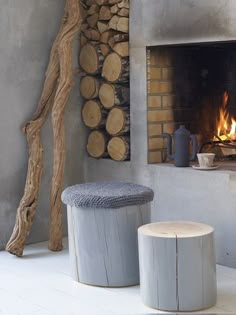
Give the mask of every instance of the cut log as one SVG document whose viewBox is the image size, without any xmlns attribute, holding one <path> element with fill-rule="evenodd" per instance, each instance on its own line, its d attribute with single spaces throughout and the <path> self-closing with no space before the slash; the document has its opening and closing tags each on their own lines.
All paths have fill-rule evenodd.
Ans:
<svg viewBox="0 0 236 315">
<path fill-rule="evenodd" d="M 115 44 L 112 49 L 114 50 L 112 51 L 114 51 L 122 57 L 126 57 L 129 56 L 129 42 L 122 42 Z"/>
<path fill-rule="evenodd" d="M 89 128 L 93 129 L 105 126 L 106 112 L 98 101 L 94 100 L 90 100 L 85 103 L 83 108 L 82 111 L 82 116 L 84 124 Z"/>
<path fill-rule="evenodd" d="M 120 8 L 125 8 L 129 9 L 129 0 L 121 0 L 123 1 L 119 1 L 118 6 Z"/>
<path fill-rule="evenodd" d="M 85 0 L 86 5 L 91 6 L 91 5 L 96 4 L 96 0 Z"/>
<path fill-rule="evenodd" d="M 110 5 L 115 4 L 121 1 L 122 0 L 96 0 L 96 3 L 99 5 L 107 5 L 105 4 Z"/>
<path fill-rule="evenodd" d="M 112 136 L 116 136 L 124 134 L 128 132 L 129 130 L 130 123 L 130 119 L 128 111 L 128 109 L 118 108 L 120 107 L 114 107 L 109 113 L 107 118 L 106 125 L 106 131 Z"/>
<path fill-rule="evenodd" d="M 216 303 L 217 290 L 216 283 L 216 267 L 214 243 L 214 230 L 211 226 L 201 223 L 185 221 L 163 221 L 144 225 L 138 228 L 138 236 L 139 254 L 141 285 L 141 297 L 143 302 L 148 306 L 157 309 L 173 312 L 189 312 L 208 308 L 212 306 Z"/>
<path fill-rule="evenodd" d="M 115 31 L 109 30 L 107 31 L 106 31 L 101 34 L 100 41 L 102 43 L 107 44 L 110 38 L 114 36 Z"/>
<path fill-rule="evenodd" d="M 80 47 L 81 47 L 87 43 L 88 41 L 88 40 L 81 32 L 80 37 Z"/>
<path fill-rule="evenodd" d="M 111 50 L 110 49 L 108 45 L 104 44 L 100 44 L 100 48 L 103 55 L 105 57 L 109 54 Z"/>
<path fill-rule="evenodd" d="M 93 76 L 83 76 L 80 82 L 80 92 L 82 97 L 86 99 L 92 99 L 97 97 L 98 96 L 99 86 L 99 81 Z"/>
<path fill-rule="evenodd" d="M 122 1 L 120 0 L 108 0 L 109 4 L 112 5 L 116 4 Z"/>
<path fill-rule="evenodd" d="M 96 26 L 98 19 L 98 13 L 93 13 L 95 14 L 91 15 L 87 18 L 87 22 L 90 27 L 93 28 Z"/>
<path fill-rule="evenodd" d="M 88 23 L 84 23 L 86 22 L 82 23 L 81 27 L 81 31 L 82 31 L 86 30 L 89 26 Z"/>
<path fill-rule="evenodd" d="M 126 104 L 130 103 L 129 102 L 129 88 L 118 85 L 115 85 L 107 83 L 102 83 L 99 90 L 99 98 L 101 103 L 106 109 L 110 109 L 118 105 L 118 106 Z"/>
<path fill-rule="evenodd" d="M 118 13 L 119 9 L 120 10 L 117 5 L 117 4 L 114 5 L 110 8 L 112 9 L 110 9 L 112 14 L 114 14 Z"/>
<path fill-rule="evenodd" d="M 99 7 L 97 4 L 92 4 L 94 5 L 91 5 L 88 11 L 87 10 L 88 15 L 93 15 L 94 13 L 98 13 L 100 8 Z"/>
<path fill-rule="evenodd" d="M 104 58 L 99 47 L 100 46 L 93 45 L 89 43 L 87 43 L 81 48 L 80 53 L 79 59 L 81 68 L 86 72 L 90 74 L 95 74 L 99 73 L 99 72 L 102 67 L 103 62 Z"/>
<path fill-rule="evenodd" d="M 113 15 L 111 12 L 110 7 L 108 6 L 102 6 L 99 12 L 99 20 L 102 20 L 107 21 L 111 19 Z"/>
<path fill-rule="evenodd" d="M 109 24 L 109 28 L 112 29 L 126 33 L 130 32 L 129 31 L 129 18 L 125 17 L 121 17 L 117 15 L 114 15 L 110 21 Z"/>
<path fill-rule="evenodd" d="M 110 36 L 109 40 L 108 38 L 108 43 L 111 48 L 113 48 L 114 47 L 116 43 L 124 42 L 128 42 L 129 38 L 129 34 L 117 34 L 113 36 Z"/>
<path fill-rule="evenodd" d="M 97 130 L 91 132 L 88 138 L 87 147 L 87 151 L 90 156 L 96 158 L 101 158 L 107 156 L 107 146 L 108 138 L 106 134 L 101 131 L 97 131 Z"/>
<path fill-rule="evenodd" d="M 99 31 L 101 34 L 109 30 L 109 24 L 104 22 L 98 21 L 97 23 L 97 27 Z"/>
<path fill-rule="evenodd" d="M 84 32 L 84 36 L 85 34 L 86 38 L 92 41 L 99 41 L 100 39 L 100 34 L 97 30 L 93 29 L 86 29 Z"/>
<path fill-rule="evenodd" d="M 95 0 L 96 2 L 99 6 L 107 4 L 109 4 L 109 0 Z"/>
<path fill-rule="evenodd" d="M 102 77 L 103 77 L 109 82 L 128 82 L 129 76 L 129 62 L 127 58 L 122 58 L 117 54 L 115 52 L 111 52 L 113 53 L 108 54 L 105 59 L 103 64 L 102 71 Z"/>
<path fill-rule="evenodd" d="M 118 33 L 120 34 L 115 34 L 113 37 L 114 43 L 125 41 L 128 41 L 129 39 L 129 34 L 123 33 Z"/>
<path fill-rule="evenodd" d="M 129 157 L 130 148 L 129 143 L 129 138 L 127 137 L 113 137 L 108 143 L 107 149 L 108 151 L 109 156 L 114 160 L 117 161 L 123 161 L 128 159 Z"/>
<path fill-rule="evenodd" d="M 119 16 L 125 17 L 129 17 L 129 9 L 125 8 L 123 8 L 119 10 L 117 14 Z"/>
</svg>

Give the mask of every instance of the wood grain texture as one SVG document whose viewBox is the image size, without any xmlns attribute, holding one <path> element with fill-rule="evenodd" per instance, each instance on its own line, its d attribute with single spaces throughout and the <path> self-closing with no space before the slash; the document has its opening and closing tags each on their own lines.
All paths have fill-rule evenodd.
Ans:
<svg viewBox="0 0 236 315">
<path fill-rule="evenodd" d="M 53 146 L 53 172 L 51 184 L 50 203 L 50 215 L 49 238 L 48 246 L 50 250 L 57 251 L 62 250 L 62 212 L 61 195 L 64 176 L 65 158 L 65 141 L 64 118 L 64 113 L 73 83 L 72 47 L 75 34 L 79 31 L 82 21 L 82 17 L 80 13 L 80 5 L 78 0 L 67 0 L 66 4 L 68 10 L 68 14 L 66 22 L 62 32 L 61 38 L 57 49 L 59 61 L 60 69 L 59 81 L 52 109 Z"/>
<path fill-rule="evenodd" d="M 216 302 L 216 267 L 214 249 L 214 241 L 213 228 L 202 230 L 202 225 L 196 223 L 182 222 L 180 228 L 176 227 L 179 223 L 173 222 L 173 230 L 170 223 L 170 232 L 167 226 L 164 221 L 162 228 L 158 230 L 157 226 L 163 223 L 150 224 L 142 227 L 138 230 L 141 294 L 143 302 L 147 305 L 161 310 L 172 311 L 193 311 L 207 308 L 213 306 Z M 196 230 L 191 230 L 195 224 Z M 184 232 L 184 226 L 186 226 L 186 230 Z"/>
<path fill-rule="evenodd" d="M 68 207 L 69 241 L 74 243 L 70 245 L 70 254 L 72 265 L 72 274 L 75 280 L 88 284 L 109 287 L 119 287 L 139 284 L 138 246 L 137 245 L 137 228 L 142 225 L 150 221 L 150 204 L 140 206 L 132 206 L 116 209 L 97 209 Z"/>
</svg>

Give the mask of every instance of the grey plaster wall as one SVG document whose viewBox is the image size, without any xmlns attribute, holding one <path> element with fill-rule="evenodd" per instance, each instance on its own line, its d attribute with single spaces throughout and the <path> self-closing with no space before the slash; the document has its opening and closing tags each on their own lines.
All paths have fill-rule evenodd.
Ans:
<svg viewBox="0 0 236 315">
<path fill-rule="evenodd" d="M 21 131 L 21 125 L 31 117 L 36 107 L 41 91 L 51 46 L 57 32 L 64 9 L 64 0 L 1 0 L 0 21 L 0 100 L 0 142 L 1 146 L 0 159 L 0 248 L 3 248 L 11 233 L 14 225 L 16 210 L 23 193 L 27 167 L 27 146 L 25 137 Z M 75 87 L 72 92 L 66 112 L 67 159 L 66 163 L 65 186 L 80 182 L 82 178 L 83 170 L 82 166 L 83 152 L 79 149 L 84 146 L 84 138 L 80 120 L 80 102 L 78 88 L 78 77 L 75 77 Z M 44 170 L 37 213 L 31 234 L 28 241 L 34 242 L 48 239 L 49 197 L 52 160 L 52 133 L 50 117 L 43 129 L 44 159 Z M 74 68 L 78 67 L 77 62 L 78 41 L 76 41 L 74 52 Z M 66 212 L 63 221 L 66 223 Z"/>
</svg>

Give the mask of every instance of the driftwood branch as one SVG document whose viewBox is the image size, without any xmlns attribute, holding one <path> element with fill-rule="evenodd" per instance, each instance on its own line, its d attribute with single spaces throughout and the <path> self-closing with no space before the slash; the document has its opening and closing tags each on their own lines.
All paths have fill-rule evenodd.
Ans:
<svg viewBox="0 0 236 315">
<path fill-rule="evenodd" d="M 54 251 L 58 251 L 62 249 L 62 219 L 61 196 L 65 162 L 65 139 L 64 116 L 64 111 L 69 97 L 73 82 L 72 54 L 72 50 L 74 36 L 78 31 L 82 22 L 82 18 L 80 12 L 80 8 L 78 0 L 68 0 L 68 19 L 62 33 L 61 39 L 58 46 L 58 53 L 60 65 L 60 70 L 59 83 L 55 97 L 52 112 L 53 140 L 53 145 L 54 149 L 53 154 L 54 155 L 53 162 L 53 174 L 51 187 L 50 210 L 50 224 L 49 249 Z"/>
<path fill-rule="evenodd" d="M 23 128 L 23 131 L 26 135 L 28 146 L 28 151 L 29 155 L 28 160 L 28 167 L 24 193 L 17 210 L 15 226 L 14 227 L 13 232 L 6 246 L 6 250 L 15 255 L 22 256 L 25 243 L 33 222 L 36 210 L 40 183 L 43 166 L 43 150 L 41 140 L 41 129 L 45 121 L 52 106 L 57 87 L 57 82 L 59 75 L 60 67 L 58 55 L 58 46 L 64 29 L 66 24 L 68 12 L 67 11 L 67 4 L 66 4 L 64 17 L 63 17 L 60 29 L 52 47 L 44 84 L 41 96 L 36 111 L 31 120 L 27 122 Z"/>
</svg>

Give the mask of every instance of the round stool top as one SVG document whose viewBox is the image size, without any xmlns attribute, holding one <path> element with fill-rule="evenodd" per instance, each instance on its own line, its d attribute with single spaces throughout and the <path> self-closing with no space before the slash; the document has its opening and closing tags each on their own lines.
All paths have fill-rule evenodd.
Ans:
<svg viewBox="0 0 236 315">
<path fill-rule="evenodd" d="M 215 230 L 211 226 L 206 224 L 188 221 L 166 221 L 162 222 L 158 222 L 144 225 L 138 229 L 138 232 L 142 234 L 155 237 L 170 238 L 181 238 L 196 237 L 201 236 L 212 233 Z"/>
<path fill-rule="evenodd" d="M 98 208 L 119 208 L 127 206 L 135 205 L 139 205 L 147 203 L 153 200 L 154 195 L 153 190 L 145 186 L 124 182 L 97 182 L 93 183 L 88 183 L 75 185 L 67 188 L 63 191 L 62 196 L 62 202 L 68 205 L 77 207 Z"/>
</svg>

